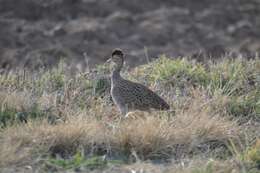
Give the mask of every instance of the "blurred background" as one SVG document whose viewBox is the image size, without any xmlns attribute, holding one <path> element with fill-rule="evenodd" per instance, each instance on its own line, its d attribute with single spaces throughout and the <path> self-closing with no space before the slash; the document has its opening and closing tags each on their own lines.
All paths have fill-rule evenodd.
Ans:
<svg viewBox="0 0 260 173">
<path fill-rule="evenodd" d="M 185 56 L 189 56 L 201 60 L 209 58 L 214 59 L 222 57 L 225 54 L 230 52 L 240 54 L 248 58 L 255 57 L 256 53 L 260 51 L 260 0 L 216 0 L 138 0 L 0 0 L 0 68 L 8 70 L 23 67 L 36 70 L 40 68 L 48 68 L 56 64 L 62 59 L 75 68 L 83 70 L 87 67 L 92 67 L 105 61 L 111 53 L 112 49 L 119 47 L 123 49 L 127 54 L 127 64 L 131 67 L 145 63 L 157 57 L 161 54 L 165 54 L 172 57 Z"/>
</svg>

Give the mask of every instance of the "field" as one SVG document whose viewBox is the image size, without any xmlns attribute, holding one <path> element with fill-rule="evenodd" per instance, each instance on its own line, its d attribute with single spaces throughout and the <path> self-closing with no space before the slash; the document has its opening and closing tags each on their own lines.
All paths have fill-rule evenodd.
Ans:
<svg viewBox="0 0 260 173">
<path fill-rule="evenodd" d="M 100 65 L 93 69 L 83 73 L 70 74 L 69 69 L 62 61 L 57 67 L 47 70 L 30 71 L 22 70 L 0 74 L 0 101 L 1 105 L 0 114 L 0 162 L 1 172 L 84 172 L 157 173 L 216 173 L 255 173 L 260 172 L 260 63 L 259 59 L 230 58 L 227 54 L 224 59 L 213 62 L 200 63 L 193 60 L 183 58 L 172 59 L 162 56 L 156 60 L 145 65 L 123 72 L 123 76 L 134 81 L 140 82 L 149 87 L 167 100 L 171 107 L 170 111 L 134 112 L 127 118 L 122 118 L 111 100 L 109 93 L 110 82 L 108 78 L 109 68 L 105 65 Z"/>
</svg>

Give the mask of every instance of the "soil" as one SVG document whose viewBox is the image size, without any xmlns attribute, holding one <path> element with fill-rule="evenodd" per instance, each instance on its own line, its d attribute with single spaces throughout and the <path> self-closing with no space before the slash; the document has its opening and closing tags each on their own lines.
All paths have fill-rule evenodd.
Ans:
<svg viewBox="0 0 260 173">
<path fill-rule="evenodd" d="M 88 67 L 92 67 L 96 64 L 102 63 L 107 59 L 114 48 L 119 47 L 125 50 L 127 57 L 127 64 L 130 66 L 135 66 L 157 58 L 161 54 L 165 54 L 172 57 L 185 56 L 189 56 L 200 59 L 203 58 L 216 58 L 220 57 L 227 52 L 239 52 L 248 57 L 255 56 L 255 52 L 260 52 L 260 0 L 220 0 L 216 1 L 208 0 L 141 0 L 36 0 L 0 0 L 0 69 L 13 69 L 19 67 L 25 67 L 31 69 L 38 69 L 52 66 L 63 59 L 74 67 L 82 70 Z"/>
</svg>

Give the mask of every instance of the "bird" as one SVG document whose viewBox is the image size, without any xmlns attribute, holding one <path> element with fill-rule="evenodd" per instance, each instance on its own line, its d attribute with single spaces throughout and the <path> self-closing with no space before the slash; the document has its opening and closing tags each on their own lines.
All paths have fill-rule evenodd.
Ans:
<svg viewBox="0 0 260 173">
<path fill-rule="evenodd" d="M 170 108 L 169 104 L 162 98 L 154 92 L 147 87 L 139 83 L 134 82 L 123 78 L 120 73 L 122 68 L 123 68 L 125 56 L 122 50 L 118 48 L 117 48 L 112 51 L 112 55 L 108 61 L 111 65 L 112 70 L 111 71 L 111 87 L 110 92 L 113 101 L 123 116 L 127 117 L 130 112 L 133 112 L 137 110 L 150 112 L 151 109 L 162 110 L 169 110 Z"/>
</svg>

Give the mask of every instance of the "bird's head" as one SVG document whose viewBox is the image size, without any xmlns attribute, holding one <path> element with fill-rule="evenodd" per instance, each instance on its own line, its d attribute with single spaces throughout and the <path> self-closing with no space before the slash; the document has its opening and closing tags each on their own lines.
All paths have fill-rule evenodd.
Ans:
<svg viewBox="0 0 260 173">
<path fill-rule="evenodd" d="M 121 68 L 123 66 L 124 60 L 124 55 L 121 49 L 117 48 L 113 50 L 111 58 L 106 62 L 109 62 L 114 66 L 118 68 Z"/>
</svg>

